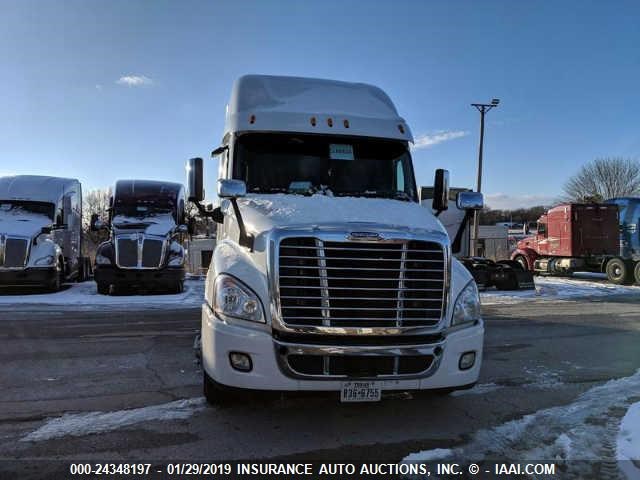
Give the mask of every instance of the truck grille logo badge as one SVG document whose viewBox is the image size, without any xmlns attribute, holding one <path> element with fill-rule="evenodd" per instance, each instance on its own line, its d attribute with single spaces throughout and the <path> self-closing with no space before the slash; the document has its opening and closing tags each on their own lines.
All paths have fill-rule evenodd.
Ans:
<svg viewBox="0 0 640 480">
<path fill-rule="evenodd" d="M 350 240 L 355 240 L 378 241 L 383 240 L 382 234 L 375 232 L 352 232 L 346 237 Z"/>
</svg>

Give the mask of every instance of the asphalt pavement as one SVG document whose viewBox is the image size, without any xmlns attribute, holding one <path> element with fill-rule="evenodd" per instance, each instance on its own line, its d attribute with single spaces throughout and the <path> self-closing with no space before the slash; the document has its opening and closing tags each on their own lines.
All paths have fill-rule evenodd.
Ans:
<svg viewBox="0 0 640 480">
<path fill-rule="evenodd" d="M 482 308 L 486 324 L 485 356 L 479 385 L 472 391 L 442 397 L 426 393 L 386 395 L 379 404 L 340 404 L 337 394 L 274 395 L 254 397 L 227 407 L 208 407 L 201 396 L 202 371 L 194 355 L 193 342 L 200 323 L 199 308 L 180 309 L 80 311 L 59 306 L 46 309 L 25 305 L 0 311 L 0 459 L 51 459 L 99 461 L 214 461 L 248 459 L 291 459 L 345 461 L 370 460 L 396 462 L 413 452 L 437 448 L 451 448 L 465 444 L 479 430 L 492 428 L 547 408 L 571 404 L 582 393 L 609 380 L 632 376 L 640 367 L 640 295 L 559 300 L 533 300 Z"/>
</svg>

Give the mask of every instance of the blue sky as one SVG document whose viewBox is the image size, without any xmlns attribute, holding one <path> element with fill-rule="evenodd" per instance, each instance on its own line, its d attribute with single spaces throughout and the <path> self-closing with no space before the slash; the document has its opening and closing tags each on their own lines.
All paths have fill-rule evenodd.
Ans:
<svg viewBox="0 0 640 480">
<path fill-rule="evenodd" d="M 500 97 L 501 105 L 487 115 L 483 189 L 490 205 L 501 207 L 544 202 L 559 196 L 563 182 L 584 163 L 596 157 L 617 155 L 633 157 L 640 156 L 640 3 L 619 1 L 355 1 L 94 1 L 0 0 L 0 175 L 29 173 L 79 177 L 87 189 L 110 186 L 117 178 L 145 178 L 184 181 L 184 161 L 191 156 L 205 156 L 220 142 L 227 99 L 233 79 L 245 73 L 285 74 L 367 82 L 380 86 L 389 94 L 423 146 L 413 150 L 418 184 L 431 185 L 434 168 L 449 168 L 453 185 L 473 187 L 476 173 L 479 115 L 469 104 Z M 207 187 L 212 192 L 217 164 L 206 161 Z"/>
</svg>

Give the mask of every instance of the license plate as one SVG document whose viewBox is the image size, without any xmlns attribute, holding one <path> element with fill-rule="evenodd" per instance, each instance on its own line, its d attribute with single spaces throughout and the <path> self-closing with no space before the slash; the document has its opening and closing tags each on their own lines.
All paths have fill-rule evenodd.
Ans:
<svg viewBox="0 0 640 480">
<path fill-rule="evenodd" d="M 365 382 L 352 381 L 348 382 L 343 382 L 341 386 L 341 402 L 371 402 L 380 401 L 381 397 L 381 387 L 379 382 Z"/>
</svg>

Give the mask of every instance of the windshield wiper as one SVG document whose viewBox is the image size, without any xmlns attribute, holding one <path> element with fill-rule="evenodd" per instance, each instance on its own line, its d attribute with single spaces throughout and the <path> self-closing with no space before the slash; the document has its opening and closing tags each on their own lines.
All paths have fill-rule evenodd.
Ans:
<svg viewBox="0 0 640 480">
<path fill-rule="evenodd" d="M 334 193 L 337 196 L 352 196 L 357 197 L 376 198 L 380 198 L 393 199 L 405 201 L 411 201 L 411 197 L 407 193 L 403 191 L 387 191 L 367 190 L 365 191 L 342 191 Z"/>
</svg>

